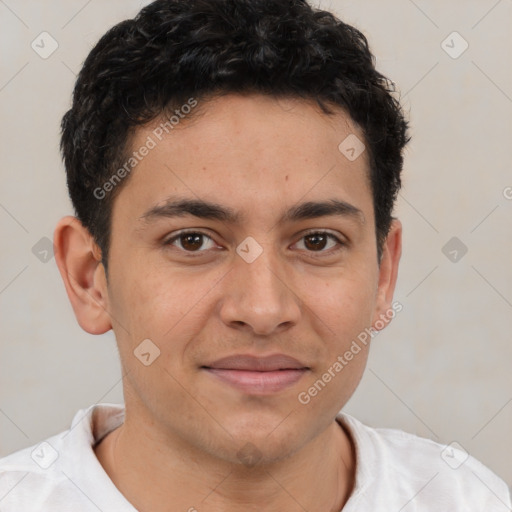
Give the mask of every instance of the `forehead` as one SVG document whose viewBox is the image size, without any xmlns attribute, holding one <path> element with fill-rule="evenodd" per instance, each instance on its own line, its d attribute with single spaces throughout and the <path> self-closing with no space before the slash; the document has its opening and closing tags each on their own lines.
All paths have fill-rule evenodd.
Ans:
<svg viewBox="0 0 512 512">
<path fill-rule="evenodd" d="M 358 141 L 363 148 L 363 135 L 358 127 L 342 109 L 338 109 L 335 115 L 329 116 L 321 111 L 314 101 L 292 98 L 278 99 L 262 95 L 227 95 L 198 105 L 189 118 L 184 114 L 174 119 L 173 129 L 163 117 L 137 129 L 131 141 L 130 153 L 143 147 L 151 140 L 152 148 L 136 166 L 118 199 L 121 208 L 130 208 L 138 218 L 171 196 L 210 200 L 228 206 L 234 211 L 244 213 L 238 217 L 248 219 L 248 212 L 254 212 L 260 208 L 267 207 L 267 216 L 282 216 L 284 206 L 289 206 L 301 200 L 337 199 L 350 204 L 361 203 L 356 207 L 362 210 L 372 208 L 368 174 L 368 162 L 365 150 L 354 160 L 346 152 L 346 140 L 359 152 L 361 146 L 355 147 L 352 140 Z"/>
</svg>

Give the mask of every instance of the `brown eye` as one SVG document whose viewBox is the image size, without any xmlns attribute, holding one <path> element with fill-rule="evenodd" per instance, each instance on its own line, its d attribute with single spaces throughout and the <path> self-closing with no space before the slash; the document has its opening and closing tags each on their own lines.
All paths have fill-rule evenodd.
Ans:
<svg viewBox="0 0 512 512">
<path fill-rule="evenodd" d="M 173 245 L 187 252 L 202 252 L 207 249 L 211 248 L 213 244 L 213 240 L 209 236 L 205 234 L 200 232 L 191 231 L 189 232 L 183 232 L 173 237 L 166 242 L 165 241 L 165 245 Z M 211 242 L 211 246 L 204 248 L 205 243 L 205 239 Z"/>
<path fill-rule="evenodd" d="M 305 245 L 308 249 L 315 250 L 322 250 L 325 246 L 327 242 L 328 238 L 325 234 L 317 234 L 307 235 L 304 239 L 306 240 Z"/>
<path fill-rule="evenodd" d="M 321 231 L 317 232 L 312 232 L 307 234 L 301 238 L 301 243 L 303 240 L 304 247 L 307 252 L 330 253 L 335 252 L 345 246 L 346 244 L 333 234 L 326 232 Z"/>
<path fill-rule="evenodd" d="M 184 249 L 194 251 L 198 249 L 202 246 L 203 242 L 203 236 L 200 234 L 186 234 L 180 236 L 180 240 L 181 244 Z"/>
</svg>

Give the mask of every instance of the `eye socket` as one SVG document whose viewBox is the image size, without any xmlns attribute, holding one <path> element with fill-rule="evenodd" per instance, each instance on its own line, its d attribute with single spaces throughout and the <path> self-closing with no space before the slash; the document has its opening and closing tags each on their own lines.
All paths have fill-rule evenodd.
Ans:
<svg viewBox="0 0 512 512">
<path fill-rule="evenodd" d="M 306 252 L 323 253 L 331 253 L 336 252 L 344 247 L 346 243 L 342 241 L 335 235 L 327 231 L 311 231 L 302 236 L 300 240 L 312 240 L 314 250 L 309 250 Z M 326 244 L 328 240 L 333 241 L 333 245 L 327 248 L 335 250 L 325 250 Z M 321 250 L 315 250 L 319 248 Z M 306 247 L 306 244 L 303 245 Z"/>
<path fill-rule="evenodd" d="M 209 235 L 201 231 L 195 230 L 186 230 L 178 233 L 163 243 L 167 246 L 176 246 L 175 243 L 178 242 L 181 247 L 176 247 L 187 253 L 197 253 L 204 252 L 215 247 L 215 242 Z M 316 230 L 306 233 L 301 237 L 300 241 L 305 240 L 313 241 L 313 245 L 308 247 L 304 244 L 306 252 L 315 253 L 328 253 L 330 254 L 342 249 L 347 244 L 328 231 Z M 210 243 L 209 247 L 204 248 L 204 238 L 208 239 Z M 326 244 L 329 239 L 334 243 L 325 251 Z M 312 246 L 314 250 L 309 250 Z"/>
<path fill-rule="evenodd" d="M 165 245 L 174 245 L 174 242 L 179 241 L 182 250 L 186 252 L 204 252 L 204 250 L 197 250 L 199 245 L 200 246 L 204 245 L 203 244 L 202 238 L 207 238 L 214 244 L 213 240 L 210 236 L 203 232 L 194 230 L 188 231 L 182 231 L 165 242 Z M 186 239 L 185 246 L 183 243 Z M 213 248 L 214 247 L 210 247 L 206 249 Z"/>
</svg>

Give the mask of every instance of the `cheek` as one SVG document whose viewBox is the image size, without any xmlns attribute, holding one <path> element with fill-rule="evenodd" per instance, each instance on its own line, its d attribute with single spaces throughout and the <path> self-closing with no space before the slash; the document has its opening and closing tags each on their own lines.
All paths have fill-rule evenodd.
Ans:
<svg viewBox="0 0 512 512">
<path fill-rule="evenodd" d="M 125 260 L 122 268 L 117 268 L 112 272 L 110 289 L 111 299 L 109 303 L 112 320 L 120 353 L 126 367 L 131 368 L 139 363 L 134 357 L 134 351 L 143 341 L 148 339 L 152 341 L 161 352 L 163 347 L 161 342 L 162 334 L 172 325 L 177 322 L 169 315 L 177 314 L 174 307 L 170 302 L 171 294 L 167 288 L 163 279 L 157 279 L 145 269 L 130 264 Z M 165 324 L 162 319 L 166 319 Z"/>
<path fill-rule="evenodd" d="M 160 351 L 160 363 L 164 363 L 168 369 L 182 365 L 187 347 L 193 342 L 213 312 L 210 297 L 211 292 L 222 276 L 216 272 L 209 274 L 195 275 L 173 271 L 167 266 L 163 267 L 153 266 L 150 273 L 147 269 L 152 266 L 148 264 L 142 268 L 134 268 L 118 274 L 113 282 L 113 300 L 111 313 L 118 325 L 115 330 L 121 351 L 125 353 L 125 360 L 129 366 L 133 365 L 133 351 L 145 338 L 153 341 Z"/>
<path fill-rule="evenodd" d="M 313 317 L 324 323 L 324 329 L 331 333 L 338 345 L 342 340 L 347 341 L 350 336 L 357 336 L 358 332 L 371 324 L 376 297 L 376 290 L 373 277 L 363 273 L 362 276 L 342 270 L 346 274 L 336 279 L 331 279 L 319 286 L 304 286 L 302 292 L 304 300 L 314 313 Z"/>
<path fill-rule="evenodd" d="M 179 383 L 186 380 L 184 375 L 190 368 L 184 365 L 186 349 L 201 328 L 200 319 L 204 314 L 205 303 L 200 300 L 207 292 L 195 286 L 200 283 L 182 276 L 173 275 L 169 272 L 149 272 L 131 270 L 123 275 L 119 274 L 115 283 L 115 304 L 112 304 L 112 314 L 117 321 L 116 337 L 123 369 L 127 374 L 127 393 L 132 394 L 130 399 L 142 402 L 156 413 L 160 404 L 180 400 L 183 391 Z M 134 279 L 136 275 L 141 277 Z"/>
<path fill-rule="evenodd" d="M 321 358 L 309 379 L 303 385 L 297 397 L 298 403 L 306 408 L 315 417 L 327 420 L 341 409 L 351 397 L 361 379 L 367 362 L 371 337 L 368 334 L 371 323 L 373 306 L 375 298 L 373 289 L 368 283 L 357 280 L 340 279 L 339 282 L 332 282 L 325 286 L 322 293 L 310 294 L 308 300 L 313 307 L 314 313 L 311 317 L 317 331 L 322 340 L 324 350 Z"/>
</svg>

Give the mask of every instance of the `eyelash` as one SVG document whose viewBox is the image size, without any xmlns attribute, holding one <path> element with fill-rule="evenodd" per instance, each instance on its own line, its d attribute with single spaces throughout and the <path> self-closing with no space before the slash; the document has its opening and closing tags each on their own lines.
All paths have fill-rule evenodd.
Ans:
<svg viewBox="0 0 512 512">
<path fill-rule="evenodd" d="M 306 251 L 312 255 L 323 254 L 332 255 L 343 249 L 347 244 L 330 232 L 323 230 L 313 230 L 304 234 L 300 239 L 301 240 L 312 235 L 323 235 L 335 241 L 338 245 L 335 249 L 315 251 Z M 175 241 L 188 234 L 194 234 L 203 236 L 213 241 L 211 236 L 199 230 L 184 230 L 165 241 L 163 246 L 171 246 Z M 188 257 L 197 257 L 208 250 L 187 251 L 186 249 L 177 249 L 186 253 Z"/>
</svg>

